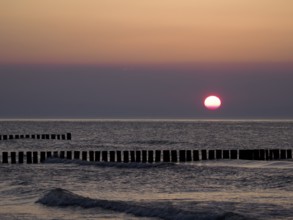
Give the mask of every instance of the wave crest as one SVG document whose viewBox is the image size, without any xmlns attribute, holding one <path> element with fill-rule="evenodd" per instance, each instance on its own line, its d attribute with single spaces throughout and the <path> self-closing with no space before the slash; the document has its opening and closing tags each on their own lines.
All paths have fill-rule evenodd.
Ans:
<svg viewBox="0 0 293 220">
<path fill-rule="evenodd" d="M 128 163 L 118 162 L 95 162 L 79 160 L 72 160 L 57 158 L 49 158 L 45 160 L 44 163 L 54 163 L 69 164 L 86 165 L 90 165 L 100 167 L 106 167 L 125 168 L 141 169 L 154 168 L 163 168 L 177 165 L 174 163 L 140 163 L 132 162 Z"/>
<path fill-rule="evenodd" d="M 97 207 L 130 214 L 141 217 L 154 217 L 169 220 L 177 220 L 181 219 L 186 220 L 192 220 L 196 219 L 201 220 L 243 220 L 249 218 L 233 213 L 225 213 L 221 215 L 214 214 L 210 212 L 203 212 L 203 213 L 187 211 L 180 209 L 176 208 L 169 204 L 159 207 L 157 203 L 149 204 L 138 204 L 130 202 L 118 201 L 105 200 L 93 199 L 75 194 L 67 190 L 59 188 L 56 188 L 49 191 L 38 200 L 36 202 L 47 206 L 62 207 L 74 206 L 78 206 L 84 208 L 92 208 Z"/>
</svg>

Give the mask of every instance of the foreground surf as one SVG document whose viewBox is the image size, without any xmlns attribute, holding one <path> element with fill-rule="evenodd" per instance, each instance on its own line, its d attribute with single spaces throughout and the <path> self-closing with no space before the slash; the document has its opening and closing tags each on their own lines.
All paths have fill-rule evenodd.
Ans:
<svg viewBox="0 0 293 220">
<path fill-rule="evenodd" d="M 144 217 L 155 217 L 168 220 L 175 220 L 180 219 L 187 220 L 191 219 L 208 220 L 235 220 L 240 220 L 249 219 L 240 215 L 232 213 L 225 213 L 221 215 L 218 215 L 214 213 L 208 213 L 206 212 L 202 213 L 187 211 L 180 209 L 174 207 L 170 205 L 167 205 L 160 207 L 156 204 L 150 205 L 133 203 L 129 202 L 105 200 L 93 199 L 75 194 L 67 190 L 59 188 L 50 190 L 46 193 L 38 200 L 36 202 L 47 206 L 56 207 L 65 207 L 78 206 L 84 208 L 92 208 L 97 207 L 130 214 L 137 216 Z"/>
</svg>

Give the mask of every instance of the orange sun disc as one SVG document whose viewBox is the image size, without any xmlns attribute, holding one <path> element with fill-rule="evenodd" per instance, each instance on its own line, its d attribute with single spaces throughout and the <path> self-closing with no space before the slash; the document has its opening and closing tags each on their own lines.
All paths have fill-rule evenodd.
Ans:
<svg viewBox="0 0 293 220">
<path fill-rule="evenodd" d="M 218 109 L 221 105 L 221 101 L 219 97 L 215 96 L 209 96 L 205 99 L 204 103 L 205 107 L 210 110 L 214 110 Z"/>
</svg>

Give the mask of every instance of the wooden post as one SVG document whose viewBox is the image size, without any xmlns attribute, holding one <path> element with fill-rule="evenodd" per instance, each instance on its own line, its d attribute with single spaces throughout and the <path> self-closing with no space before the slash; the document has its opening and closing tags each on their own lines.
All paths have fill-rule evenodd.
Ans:
<svg viewBox="0 0 293 220">
<path fill-rule="evenodd" d="M 141 151 L 136 151 L 136 162 L 140 163 L 141 161 Z"/>
<path fill-rule="evenodd" d="M 274 154 L 272 149 L 270 149 L 269 152 L 269 160 L 273 160 L 274 159 L 274 155 L 272 154 Z"/>
<path fill-rule="evenodd" d="M 193 161 L 199 161 L 199 151 L 197 150 L 193 150 Z"/>
<path fill-rule="evenodd" d="M 156 150 L 155 153 L 155 162 L 161 162 L 161 150 Z"/>
<path fill-rule="evenodd" d="M 250 160 L 251 157 L 250 154 L 249 150 L 239 150 L 239 159 L 242 160 Z"/>
<path fill-rule="evenodd" d="M 22 151 L 18 153 L 18 160 L 19 164 L 25 163 L 24 162 L 24 151 L 23 153 Z"/>
<path fill-rule="evenodd" d="M 74 151 L 74 158 L 75 160 L 79 160 L 80 158 L 80 151 Z"/>
<path fill-rule="evenodd" d="M 222 150 L 216 150 L 216 159 L 222 159 Z"/>
<path fill-rule="evenodd" d="M 153 163 L 154 161 L 154 152 L 151 150 L 149 150 L 148 153 L 148 161 L 149 163 Z"/>
<path fill-rule="evenodd" d="M 51 158 L 52 157 L 52 153 L 53 152 L 49 151 L 47 153 L 47 158 Z"/>
<path fill-rule="evenodd" d="M 262 160 L 265 160 L 265 150 L 264 149 L 260 149 L 259 152 L 260 158 L 258 159 Z"/>
<path fill-rule="evenodd" d="M 123 151 L 123 159 L 124 163 L 129 163 L 129 151 Z"/>
<path fill-rule="evenodd" d="M 207 160 L 207 150 L 201 150 L 201 159 L 203 160 Z"/>
<path fill-rule="evenodd" d="M 83 161 L 87 161 L 87 151 L 82 151 L 82 159 Z"/>
<path fill-rule="evenodd" d="M 239 150 L 239 159 L 243 160 L 247 160 L 247 150 Z"/>
<path fill-rule="evenodd" d="M 281 155 L 280 153 L 280 159 L 287 159 L 286 156 L 286 150 L 282 149 L 283 150 L 280 150 Z"/>
<path fill-rule="evenodd" d="M 187 150 L 186 153 L 186 160 L 187 162 L 191 162 L 192 160 L 192 151 L 191 150 Z"/>
<path fill-rule="evenodd" d="M 32 164 L 32 152 L 27 152 L 26 154 L 27 164 Z"/>
<path fill-rule="evenodd" d="M 254 149 L 253 152 L 253 160 L 259 160 L 260 156 L 259 154 L 259 150 L 258 149 Z"/>
<path fill-rule="evenodd" d="M 171 162 L 173 163 L 177 163 L 178 161 L 177 154 L 177 150 L 171 150 Z"/>
<path fill-rule="evenodd" d="M 254 160 L 255 156 L 254 154 L 254 150 L 250 149 L 248 150 L 247 151 L 247 159 L 250 160 Z"/>
<path fill-rule="evenodd" d="M 254 150 L 247 150 L 246 155 L 247 153 L 247 160 L 253 160 L 254 158 Z"/>
<path fill-rule="evenodd" d="M 229 150 L 223 150 L 223 159 L 230 159 L 229 152 Z"/>
<path fill-rule="evenodd" d="M 102 151 L 102 162 L 108 162 L 108 151 Z"/>
<path fill-rule="evenodd" d="M 58 155 L 58 151 L 54 151 L 53 153 L 53 157 L 58 158 L 59 156 Z"/>
<path fill-rule="evenodd" d="M 238 159 L 238 151 L 236 150 L 230 150 L 231 159 Z"/>
<path fill-rule="evenodd" d="M 269 154 L 269 150 L 266 149 L 265 152 L 265 160 L 269 160 L 270 158 Z"/>
<path fill-rule="evenodd" d="M 72 138 L 72 137 L 71 133 L 67 133 L 67 140 L 71 140 Z"/>
<path fill-rule="evenodd" d="M 93 162 L 94 160 L 94 151 L 89 151 L 89 161 Z"/>
<path fill-rule="evenodd" d="M 65 158 L 65 151 L 60 151 L 60 158 L 63 159 Z"/>
<path fill-rule="evenodd" d="M 186 162 L 186 151 L 184 150 L 179 150 L 179 162 Z"/>
<path fill-rule="evenodd" d="M 116 151 L 117 161 L 118 162 L 122 162 L 122 158 L 121 151 Z"/>
<path fill-rule="evenodd" d="M 41 153 L 40 151 L 40 162 L 43 163 L 46 159 L 46 152 L 42 151 Z"/>
<path fill-rule="evenodd" d="M 96 162 L 100 162 L 101 160 L 101 155 L 100 151 L 95 151 L 95 160 Z"/>
<path fill-rule="evenodd" d="M 147 151 L 146 150 L 142 150 L 142 163 L 146 163 L 147 161 Z"/>
<path fill-rule="evenodd" d="M 2 152 L 2 163 L 8 163 L 8 152 Z"/>
<path fill-rule="evenodd" d="M 71 160 L 72 160 L 72 151 L 67 151 L 66 154 L 66 159 Z"/>
<path fill-rule="evenodd" d="M 170 162 L 170 151 L 168 150 L 163 150 L 163 162 Z"/>
<path fill-rule="evenodd" d="M 273 154 L 273 159 L 275 160 L 279 160 L 280 158 L 279 149 L 276 149 L 272 150 Z"/>
<path fill-rule="evenodd" d="M 15 164 L 16 162 L 16 152 L 11 152 L 10 156 L 11 154 L 11 164 Z"/>
<path fill-rule="evenodd" d="M 38 153 L 39 152 L 35 151 L 33 153 L 33 163 L 36 164 L 38 163 Z"/>
<path fill-rule="evenodd" d="M 130 160 L 131 162 L 135 162 L 135 152 L 134 151 L 130 151 Z"/>
<path fill-rule="evenodd" d="M 110 162 L 115 162 L 115 151 L 111 151 L 109 152 L 110 156 Z"/>
<path fill-rule="evenodd" d="M 287 159 L 292 159 L 292 150 L 291 149 L 287 149 Z"/>
<path fill-rule="evenodd" d="M 209 160 L 214 160 L 215 158 L 215 150 L 209 150 L 208 152 L 209 156 Z"/>
</svg>

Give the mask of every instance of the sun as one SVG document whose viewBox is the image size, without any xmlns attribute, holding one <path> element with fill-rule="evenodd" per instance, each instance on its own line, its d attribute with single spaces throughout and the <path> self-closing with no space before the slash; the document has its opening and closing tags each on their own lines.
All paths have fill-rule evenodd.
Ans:
<svg viewBox="0 0 293 220">
<path fill-rule="evenodd" d="M 218 109 L 221 105 L 221 101 L 219 97 L 212 95 L 207 97 L 206 97 L 204 101 L 204 106 L 208 109 L 210 110 L 214 110 Z"/>
</svg>

